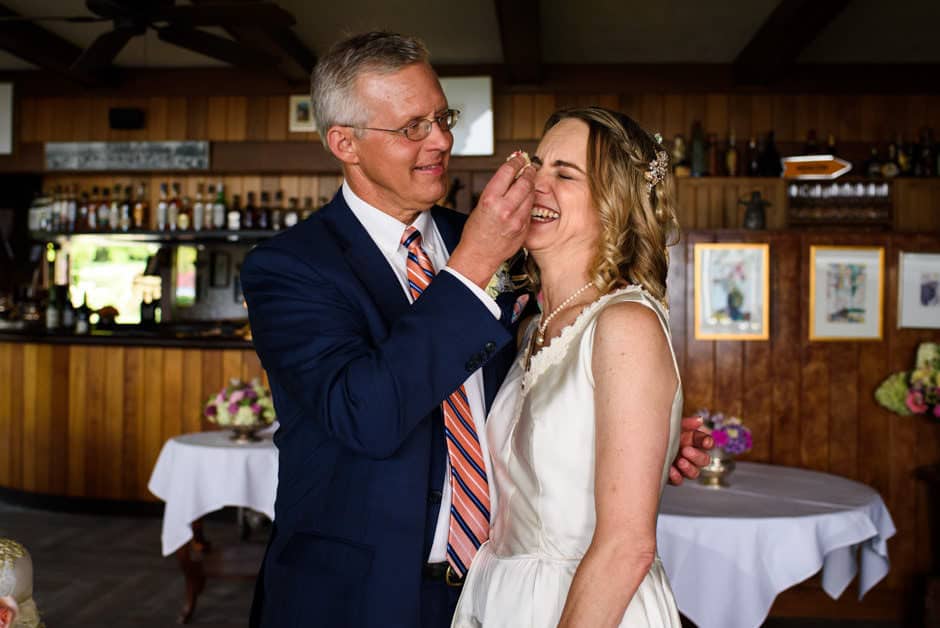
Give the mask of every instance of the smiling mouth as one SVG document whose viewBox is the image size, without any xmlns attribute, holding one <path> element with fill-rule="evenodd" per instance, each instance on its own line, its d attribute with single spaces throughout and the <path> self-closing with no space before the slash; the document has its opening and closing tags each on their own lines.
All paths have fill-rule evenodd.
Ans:
<svg viewBox="0 0 940 628">
<path fill-rule="evenodd" d="M 544 223 L 551 222 L 560 218 L 560 213 L 554 210 L 543 207 L 537 206 L 531 210 L 531 220 L 534 222 L 540 222 Z"/>
<path fill-rule="evenodd" d="M 442 170 L 444 167 L 442 161 L 437 163 L 420 166 L 417 166 L 413 169 L 420 172 L 429 172 L 440 169 Z"/>
</svg>

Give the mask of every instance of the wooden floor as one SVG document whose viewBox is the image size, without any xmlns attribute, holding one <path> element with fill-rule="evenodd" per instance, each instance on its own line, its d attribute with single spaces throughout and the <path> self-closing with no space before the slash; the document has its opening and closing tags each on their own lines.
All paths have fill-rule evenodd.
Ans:
<svg viewBox="0 0 940 628">
<path fill-rule="evenodd" d="M 175 625 L 183 594 L 183 581 L 174 558 L 161 557 L 159 540 L 161 523 L 160 518 L 79 515 L 23 508 L 0 502 L 0 536 L 19 540 L 30 551 L 34 564 L 34 596 L 42 616 L 49 628 L 169 628 Z M 253 585 L 250 580 L 210 579 L 200 599 L 191 625 L 216 628 L 242 628 L 246 627 Z M 794 618 L 771 618 L 764 624 L 768 628 L 901 628 L 896 623 Z M 238 543 L 238 532 L 233 511 L 226 511 L 206 522 L 207 537 L 217 545 Z M 250 543 L 264 543 L 259 537 Z"/>
</svg>

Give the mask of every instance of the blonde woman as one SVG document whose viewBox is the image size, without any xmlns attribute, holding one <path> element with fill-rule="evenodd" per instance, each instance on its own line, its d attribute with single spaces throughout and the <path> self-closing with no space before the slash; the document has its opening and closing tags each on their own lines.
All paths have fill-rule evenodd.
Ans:
<svg viewBox="0 0 940 628">
<path fill-rule="evenodd" d="M 453 623 L 457 627 L 680 627 L 672 592 L 656 551 L 656 519 L 662 489 L 678 447 L 683 396 L 671 342 L 666 307 L 667 246 L 675 232 L 674 186 L 667 156 L 658 142 L 628 116 L 597 107 L 562 110 L 551 116 L 533 162 L 537 170 L 534 207 L 525 246 L 530 253 L 530 276 L 543 298 L 542 314 L 526 326 L 518 356 L 491 409 L 486 428 L 492 462 L 491 500 L 495 513 L 489 538 L 472 563 Z"/>
</svg>

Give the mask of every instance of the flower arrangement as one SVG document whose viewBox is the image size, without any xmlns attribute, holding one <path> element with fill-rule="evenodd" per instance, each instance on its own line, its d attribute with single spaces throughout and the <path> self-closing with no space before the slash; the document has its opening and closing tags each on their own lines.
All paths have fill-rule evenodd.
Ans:
<svg viewBox="0 0 940 628">
<path fill-rule="evenodd" d="M 217 394 L 207 400 L 204 410 L 204 416 L 211 422 L 223 427 L 265 425 L 272 423 L 275 418 L 273 400 L 269 391 L 261 385 L 259 379 L 255 378 L 249 382 L 245 382 L 239 379 L 231 379 L 228 385 Z"/>
<path fill-rule="evenodd" d="M 708 409 L 703 409 L 695 413 L 703 418 L 704 425 L 711 430 L 711 434 L 715 442 L 715 447 L 731 455 L 737 455 L 750 451 L 753 443 L 751 432 L 743 423 L 741 419 L 734 416 L 726 417 L 724 413 L 719 412 L 712 414 Z"/>
<path fill-rule="evenodd" d="M 889 376 L 875 391 L 875 398 L 882 406 L 902 416 L 908 416 L 917 414 L 929 416 L 940 419 L 940 346 L 936 343 L 921 343 L 918 348 L 914 370 L 895 373 Z"/>
</svg>

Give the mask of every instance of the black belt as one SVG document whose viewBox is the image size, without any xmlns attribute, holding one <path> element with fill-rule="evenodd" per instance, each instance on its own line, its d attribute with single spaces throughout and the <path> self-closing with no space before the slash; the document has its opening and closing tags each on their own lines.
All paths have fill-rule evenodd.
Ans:
<svg viewBox="0 0 940 628">
<path fill-rule="evenodd" d="M 448 586 L 455 587 L 459 587 L 463 585 L 464 581 L 464 577 L 456 575 L 448 562 L 442 562 L 438 563 L 425 563 L 422 568 L 422 575 L 426 578 L 433 580 L 437 580 L 444 581 Z"/>
</svg>

